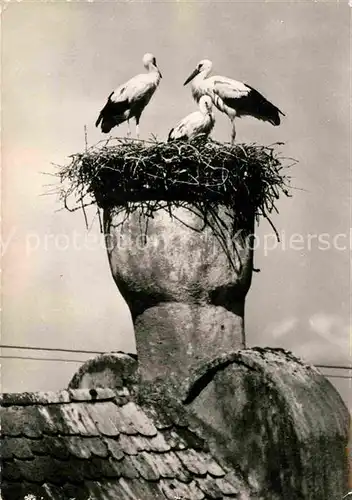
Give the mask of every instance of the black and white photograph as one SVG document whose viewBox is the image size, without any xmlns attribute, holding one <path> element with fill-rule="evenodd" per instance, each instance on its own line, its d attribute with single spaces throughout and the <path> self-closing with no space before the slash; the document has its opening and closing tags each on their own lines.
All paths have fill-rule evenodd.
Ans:
<svg viewBox="0 0 352 500">
<path fill-rule="evenodd" d="M 1 408 L 1 500 L 342 500 L 352 496 L 351 411 L 352 352 L 351 333 L 351 8 L 347 1 L 95 0 L 6 0 L 1 3 Z"/>
</svg>

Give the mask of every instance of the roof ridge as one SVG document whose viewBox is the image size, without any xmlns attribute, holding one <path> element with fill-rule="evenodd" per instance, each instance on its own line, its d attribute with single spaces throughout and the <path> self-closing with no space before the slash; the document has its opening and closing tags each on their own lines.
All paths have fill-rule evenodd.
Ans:
<svg viewBox="0 0 352 500">
<path fill-rule="evenodd" d="M 130 399 L 130 392 L 125 386 L 121 389 L 113 388 L 99 388 L 83 389 L 65 389 L 58 391 L 42 391 L 34 392 L 12 393 L 4 393 L 0 394 L 0 406 L 24 406 L 62 404 L 76 402 L 95 402 L 111 400 L 118 398 Z"/>
</svg>

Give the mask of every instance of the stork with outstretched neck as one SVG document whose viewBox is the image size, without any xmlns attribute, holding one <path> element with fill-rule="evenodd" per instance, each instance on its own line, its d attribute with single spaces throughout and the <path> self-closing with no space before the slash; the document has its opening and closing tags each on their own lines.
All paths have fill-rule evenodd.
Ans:
<svg viewBox="0 0 352 500">
<path fill-rule="evenodd" d="M 209 77 L 212 70 L 212 62 L 206 59 L 199 62 L 196 68 L 183 84 L 186 85 L 191 81 L 192 89 L 192 94 L 195 100 L 199 101 L 200 97 L 204 95 L 210 96 L 215 106 L 230 118 L 232 125 L 231 141 L 234 142 L 236 137 L 235 118 L 243 116 L 252 116 L 260 120 L 266 121 L 276 126 L 280 124 L 280 115 L 284 115 L 281 110 L 270 102 L 261 94 L 256 90 L 247 84 L 221 76 L 215 76 Z"/>
<path fill-rule="evenodd" d="M 200 135 L 204 138 L 207 138 L 214 126 L 215 120 L 212 111 L 212 99 L 208 96 L 202 96 L 199 101 L 199 110 L 188 115 L 178 123 L 178 125 L 169 132 L 168 141 L 179 140 L 190 140 Z"/>
<path fill-rule="evenodd" d="M 101 111 L 96 122 L 96 128 L 100 125 L 103 133 L 109 133 L 112 128 L 126 121 L 128 125 L 128 137 L 131 135 L 129 120 L 134 117 L 136 122 L 136 135 L 139 139 L 139 123 L 142 112 L 149 102 L 156 90 L 162 77 L 161 73 L 157 66 L 155 57 L 152 54 L 148 53 L 143 56 L 143 62 L 144 66 L 148 71 L 148 73 L 139 74 L 120 86 L 109 95 L 107 102 Z"/>
</svg>

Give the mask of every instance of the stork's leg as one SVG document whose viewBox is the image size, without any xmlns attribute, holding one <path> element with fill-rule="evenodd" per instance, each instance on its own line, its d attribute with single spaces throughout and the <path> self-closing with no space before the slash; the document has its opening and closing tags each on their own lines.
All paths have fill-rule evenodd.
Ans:
<svg viewBox="0 0 352 500">
<path fill-rule="evenodd" d="M 236 133 L 235 123 L 235 119 L 234 117 L 231 121 L 232 125 L 231 142 L 233 144 L 235 143 Z"/>
<path fill-rule="evenodd" d="M 139 118 L 136 117 L 136 136 L 138 140 L 140 136 L 139 123 Z"/>
<path fill-rule="evenodd" d="M 127 120 L 128 131 L 127 132 L 127 137 L 130 138 L 131 136 L 131 132 L 129 120 Z"/>
</svg>

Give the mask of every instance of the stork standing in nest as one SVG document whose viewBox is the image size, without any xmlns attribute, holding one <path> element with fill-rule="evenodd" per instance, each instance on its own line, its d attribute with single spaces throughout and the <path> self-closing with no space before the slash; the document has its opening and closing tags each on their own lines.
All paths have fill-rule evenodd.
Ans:
<svg viewBox="0 0 352 500">
<path fill-rule="evenodd" d="M 188 115 L 178 123 L 178 125 L 169 132 L 168 141 L 177 140 L 189 140 L 201 135 L 206 139 L 214 127 L 215 120 L 212 111 L 212 99 L 208 96 L 201 96 L 199 100 L 199 110 Z"/>
<path fill-rule="evenodd" d="M 285 115 L 280 110 L 255 89 L 244 83 L 221 76 L 216 76 L 208 77 L 212 69 L 212 62 L 206 59 L 199 62 L 196 68 L 183 84 L 186 85 L 192 81 L 192 94 L 195 100 L 199 101 L 200 97 L 204 95 L 210 96 L 215 106 L 230 118 L 232 125 L 232 131 L 231 140 L 233 144 L 236 136 L 235 121 L 235 117 L 248 116 L 252 116 L 260 120 L 266 121 L 275 126 L 280 125 L 280 115 Z"/>
<path fill-rule="evenodd" d="M 119 87 L 109 95 L 107 102 L 101 111 L 95 125 L 97 128 L 100 124 L 103 133 L 109 133 L 112 128 L 126 121 L 128 125 L 128 138 L 131 134 L 129 120 L 135 117 L 136 125 L 136 135 L 139 139 L 139 123 L 142 112 L 149 102 L 156 90 L 162 77 L 161 73 L 157 66 L 155 57 L 152 54 L 148 53 L 143 56 L 143 62 L 144 66 L 148 71 L 148 73 L 140 74 L 132 78 L 124 84 Z"/>
</svg>

